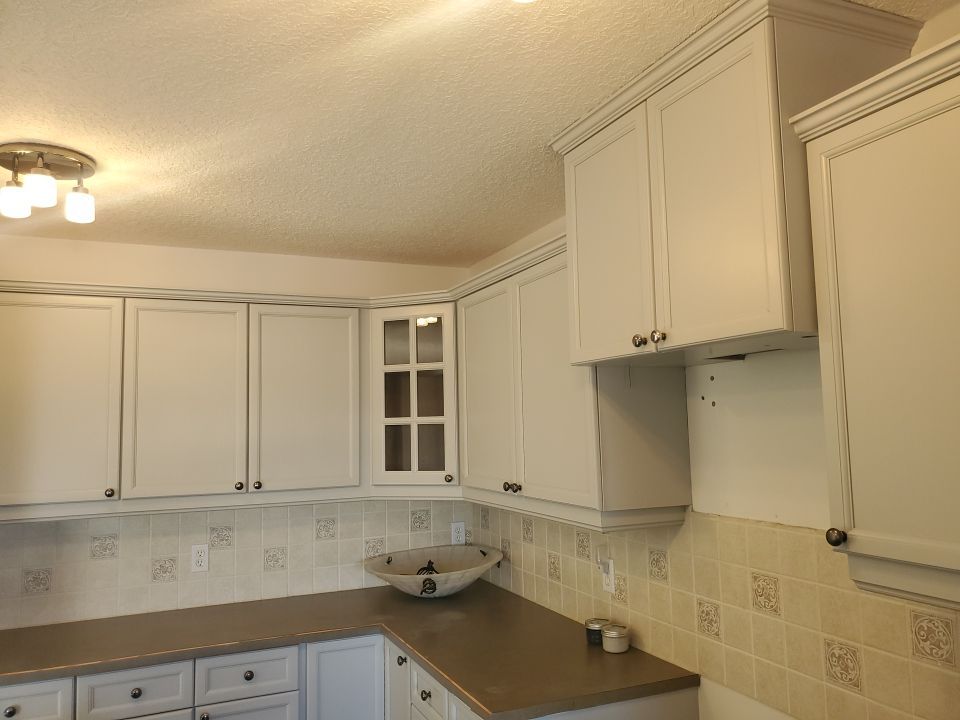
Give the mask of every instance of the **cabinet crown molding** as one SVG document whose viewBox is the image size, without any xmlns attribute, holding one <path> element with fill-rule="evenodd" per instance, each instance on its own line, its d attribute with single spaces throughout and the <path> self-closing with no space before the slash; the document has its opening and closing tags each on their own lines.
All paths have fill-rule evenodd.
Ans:
<svg viewBox="0 0 960 720">
<path fill-rule="evenodd" d="M 667 55 L 650 66 L 637 78 L 615 93 L 587 115 L 575 121 L 552 140 L 551 145 L 556 152 L 565 154 L 601 129 L 626 113 L 723 46 L 766 18 L 781 18 L 866 38 L 908 50 L 912 48 L 921 27 L 921 22 L 840 0 L 742 0 L 719 16 Z"/>
<path fill-rule="evenodd" d="M 915 57 L 909 59 L 791 118 L 790 121 L 802 141 L 807 142 L 876 112 L 897 102 L 960 74 L 960 36 L 941 44 Z"/>
</svg>

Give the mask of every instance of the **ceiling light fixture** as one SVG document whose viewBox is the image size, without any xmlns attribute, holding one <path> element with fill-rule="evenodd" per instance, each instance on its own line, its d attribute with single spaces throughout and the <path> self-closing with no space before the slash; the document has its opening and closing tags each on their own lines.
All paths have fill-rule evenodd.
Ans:
<svg viewBox="0 0 960 720">
<path fill-rule="evenodd" d="M 89 223 L 95 220 L 95 198 L 84 185 L 83 180 L 92 176 L 96 170 L 96 163 L 90 156 L 69 148 L 39 143 L 16 142 L 0 144 L 0 166 L 12 171 L 12 179 L 0 189 L 0 214 L 12 218 L 25 218 L 31 215 L 30 207 L 51 208 L 57 205 L 57 180 L 77 181 L 77 186 L 66 196 L 65 213 L 67 221 L 77 223 Z"/>
</svg>

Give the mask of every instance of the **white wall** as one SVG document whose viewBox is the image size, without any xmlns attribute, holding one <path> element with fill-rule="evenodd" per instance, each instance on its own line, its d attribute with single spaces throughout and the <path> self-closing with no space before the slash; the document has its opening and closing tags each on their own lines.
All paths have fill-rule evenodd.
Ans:
<svg viewBox="0 0 960 720">
<path fill-rule="evenodd" d="M 923 26 L 911 54 L 916 55 L 942 42 L 960 34 L 960 2 L 947 8 L 928 20 Z"/>
</svg>

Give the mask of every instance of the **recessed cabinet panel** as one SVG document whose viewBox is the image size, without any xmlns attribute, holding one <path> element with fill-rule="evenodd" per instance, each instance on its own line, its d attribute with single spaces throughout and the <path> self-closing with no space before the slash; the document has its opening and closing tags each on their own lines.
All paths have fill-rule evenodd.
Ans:
<svg viewBox="0 0 960 720">
<path fill-rule="evenodd" d="M 307 669 L 306 674 L 306 717 L 312 720 L 383 720 L 385 707 L 384 698 L 384 640 L 379 634 L 361 637 L 315 643 L 306 646 Z"/>
<path fill-rule="evenodd" d="M 260 305 L 250 307 L 251 319 L 250 352 L 250 489 L 256 491 L 255 481 L 260 481 L 263 490 L 305 489 L 359 485 L 359 360 L 358 311 L 350 309 Z"/>
<path fill-rule="evenodd" d="M 104 499 L 106 489 L 119 487 L 120 392 L 123 303 L 121 299 L 0 293 L 0 483 L 0 505 Z"/>
<path fill-rule="evenodd" d="M 246 482 L 247 404 L 247 305 L 230 303 L 135 299 L 127 301 L 124 361 L 123 493 L 125 497 L 153 497 L 237 492 L 234 484 Z"/>
<path fill-rule="evenodd" d="M 15 709 L 15 720 L 73 720 L 74 684 L 73 678 L 61 679 L 0 687 L 0 708 L 6 709 L 11 707 Z"/>
</svg>

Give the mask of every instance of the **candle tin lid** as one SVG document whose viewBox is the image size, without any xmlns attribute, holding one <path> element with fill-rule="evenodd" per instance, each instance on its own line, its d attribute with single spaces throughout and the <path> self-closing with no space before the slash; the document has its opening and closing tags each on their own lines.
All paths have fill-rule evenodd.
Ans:
<svg viewBox="0 0 960 720">
<path fill-rule="evenodd" d="M 622 625 L 612 624 L 607 624 L 602 629 L 602 635 L 606 637 L 617 638 L 628 637 L 628 628 Z"/>
<path fill-rule="evenodd" d="M 601 618 L 591 618 L 586 620 L 584 624 L 587 629 L 600 630 L 605 626 L 609 624 L 609 619 Z"/>
</svg>

